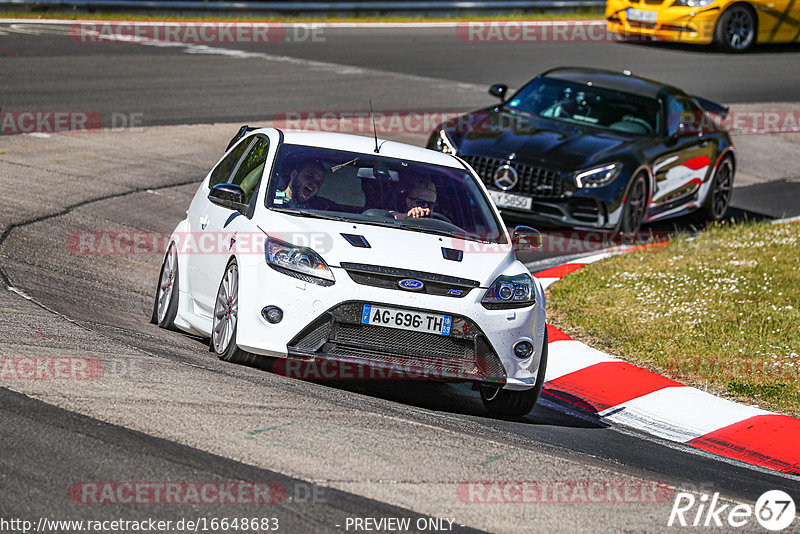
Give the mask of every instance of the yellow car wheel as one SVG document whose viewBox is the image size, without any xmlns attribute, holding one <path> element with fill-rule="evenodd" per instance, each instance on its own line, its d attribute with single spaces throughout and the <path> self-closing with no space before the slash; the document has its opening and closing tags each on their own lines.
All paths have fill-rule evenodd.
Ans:
<svg viewBox="0 0 800 534">
<path fill-rule="evenodd" d="M 714 42 L 718 47 L 727 52 L 734 53 L 747 51 L 756 43 L 757 23 L 755 14 L 750 6 L 745 4 L 735 4 L 726 10 L 720 17 L 716 24 Z"/>
</svg>

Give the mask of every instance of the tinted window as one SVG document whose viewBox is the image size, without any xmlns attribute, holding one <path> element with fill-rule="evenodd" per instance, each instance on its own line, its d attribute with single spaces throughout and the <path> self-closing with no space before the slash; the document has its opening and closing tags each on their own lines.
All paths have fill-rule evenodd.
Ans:
<svg viewBox="0 0 800 534">
<path fill-rule="evenodd" d="M 467 239 L 505 243 L 505 233 L 489 202 L 474 178 L 467 170 L 387 157 L 376 154 L 365 154 L 286 144 L 278 149 L 266 199 L 266 207 L 313 217 L 332 218 L 368 224 L 400 228 L 406 230 L 442 234 Z M 430 209 L 431 213 L 419 218 L 408 215 L 415 208 Z"/>
<path fill-rule="evenodd" d="M 252 140 L 252 137 L 241 141 L 227 156 L 226 155 L 212 172 L 210 178 L 209 187 L 212 187 L 221 183 L 226 183 L 235 166 Z"/>
<path fill-rule="evenodd" d="M 691 129 L 696 122 L 702 119 L 702 110 L 693 104 L 690 100 L 682 98 L 670 98 L 668 103 L 666 124 L 667 126 L 667 135 L 672 135 L 678 132 L 682 124 L 684 128 Z"/>
<path fill-rule="evenodd" d="M 656 135 L 659 131 L 660 123 L 659 102 L 654 99 L 634 94 L 567 81 L 547 78 L 537 78 L 523 88 L 508 101 L 504 108 L 511 110 L 517 110 L 548 118 L 638 135 Z"/>
<path fill-rule="evenodd" d="M 241 186 L 245 193 L 245 202 L 249 203 L 256 190 L 262 175 L 266 162 L 269 145 L 268 139 L 259 136 L 246 156 L 242 161 L 232 178 L 229 182 Z"/>
</svg>

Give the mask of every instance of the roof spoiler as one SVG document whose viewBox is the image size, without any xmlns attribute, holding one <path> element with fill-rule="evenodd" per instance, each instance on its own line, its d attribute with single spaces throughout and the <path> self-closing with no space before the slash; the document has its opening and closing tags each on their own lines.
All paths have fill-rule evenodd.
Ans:
<svg viewBox="0 0 800 534">
<path fill-rule="evenodd" d="M 230 141 L 226 149 L 226 152 L 240 139 L 250 132 L 261 128 L 259 127 L 252 127 L 247 125 L 243 125 L 234 136 Z"/>
<path fill-rule="evenodd" d="M 694 98 L 706 112 L 724 117 L 728 115 L 729 111 L 728 107 L 706 99 L 696 96 L 692 97 Z"/>
</svg>

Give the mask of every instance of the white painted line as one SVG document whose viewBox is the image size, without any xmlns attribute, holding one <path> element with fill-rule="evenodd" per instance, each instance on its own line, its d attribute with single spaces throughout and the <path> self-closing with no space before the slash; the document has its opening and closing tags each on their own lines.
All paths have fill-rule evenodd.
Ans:
<svg viewBox="0 0 800 534">
<path fill-rule="evenodd" d="M 551 285 L 561 279 L 559 278 L 537 278 L 542 285 L 543 289 L 545 289 Z"/>
<path fill-rule="evenodd" d="M 800 216 L 796 216 L 796 217 L 785 218 L 771 221 L 770 225 L 771 224 L 775 225 L 786 224 L 795 223 L 800 222 Z"/>
<path fill-rule="evenodd" d="M 753 416 L 771 413 L 760 409 L 739 404 L 690 387 L 667 387 L 608 409 L 600 413 L 601 418 L 605 413 L 609 414 L 604 420 L 635 428 L 666 439 L 683 443 Z"/>
<path fill-rule="evenodd" d="M 598 363 L 609 362 L 620 362 L 621 360 L 612 357 L 602 352 L 592 348 L 580 342 L 572 340 L 555 341 L 550 343 L 548 349 L 548 358 L 545 379 L 549 381 Z"/>
<path fill-rule="evenodd" d="M 602 253 L 594 254 L 580 259 L 580 262 L 569 262 L 572 263 L 582 263 L 587 264 L 596 262 L 609 257 L 614 254 L 611 252 L 604 252 Z"/>
</svg>

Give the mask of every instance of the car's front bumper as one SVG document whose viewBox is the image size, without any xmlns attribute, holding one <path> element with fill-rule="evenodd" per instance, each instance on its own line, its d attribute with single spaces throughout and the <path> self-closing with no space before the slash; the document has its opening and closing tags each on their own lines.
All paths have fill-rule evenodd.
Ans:
<svg viewBox="0 0 800 534">
<path fill-rule="evenodd" d="M 421 377 L 448 380 L 470 380 L 500 384 L 510 389 L 525 389 L 533 386 L 537 376 L 545 330 L 545 302 L 541 285 L 535 281 L 536 304 L 526 308 L 503 310 L 487 310 L 479 303 L 486 290 L 478 287 L 459 298 L 368 286 L 356 283 L 342 267 L 331 267 L 337 282 L 328 288 L 297 279 L 269 268 L 262 260 L 246 265 L 240 264 L 239 320 L 236 343 L 243 349 L 258 354 L 276 357 L 295 357 L 327 359 L 404 372 L 411 378 L 415 373 Z M 467 327 L 458 335 L 442 336 L 392 328 L 360 324 L 359 317 L 363 303 L 380 305 L 452 316 L 454 324 Z M 284 311 L 283 321 L 272 325 L 262 317 L 261 310 L 268 305 L 280 307 Z M 534 353 L 524 360 L 514 356 L 513 345 L 521 340 L 529 340 L 534 346 Z"/>
<path fill-rule="evenodd" d="M 574 197 L 565 199 L 533 199 L 531 210 L 500 207 L 501 214 L 520 220 L 560 227 L 564 226 L 574 228 L 609 229 L 613 228 L 617 221 L 616 214 L 611 211 L 606 203 L 594 199 L 583 197 Z"/>
<path fill-rule="evenodd" d="M 640 38 L 655 39 L 696 44 L 710 44 L 713 40 L 715 26 L 721 10 L 713 4 L 704 8 L 696 8 L 685 6 L 663 7 L 659 5 L 632 3 L 627 0 L 609 0 L 606 5 L 607 31 L 626 37 L 631 41 Z M 657 21 L 653 24 L 627 20 L 627 8 L 658 12 Z"/>
</svg>

